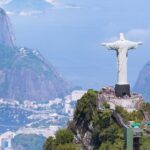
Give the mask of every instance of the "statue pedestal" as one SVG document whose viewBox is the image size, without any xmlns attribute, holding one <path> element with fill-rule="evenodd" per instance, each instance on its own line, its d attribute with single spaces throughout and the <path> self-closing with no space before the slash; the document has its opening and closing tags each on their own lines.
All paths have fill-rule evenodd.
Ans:
<svg viewBox="0 0 150 150">
<path fill-rule="evenodd" d="M 142 106 L 144 102 L 144 100 L 142 96 L 139 94 L 130 92 L 130 97 L 127 95 L 123 97 L 120 97 L 116 96 L 115 88 L 111 87 L 105 87 L 103 88 L 102 89 L 98 95 L 98 98 L 97 102 L 98 106 L 98 110 L 102 110 L 106 109 L 104 107 L 104 102 L 106 102 L 110 105 L 110 109 L 113 110 L 117 109 L 116 108 L 116 106 L 120 106 L 122 107 L 129 112 L 132 112 L 137 110 L 141 110 Z"/>
<path fill-rule="evenodd" d="M 115 86 L 115 93 L 117 97 L 122 97 L 126 95 L 128 95 L 130 97 L 131 96 L 130 91 L 130 85 L 128 84 L 121 85 L 117 84 Z"/>
</svg>

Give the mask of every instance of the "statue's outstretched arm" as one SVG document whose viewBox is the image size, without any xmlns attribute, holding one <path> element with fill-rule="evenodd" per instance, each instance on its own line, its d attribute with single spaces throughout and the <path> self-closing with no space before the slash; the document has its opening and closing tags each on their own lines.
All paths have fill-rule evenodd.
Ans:
<svg viewBox="0 0 150 150">
<path fill-rule="evenodd" d="M 129 48 L 130 49 L 136 49 L 138 46 L 144 44 L 141 42 L 131 42 Z"/>
<path fill-rule="evenodd" d="M 115 43 L 102 43 L 101 45 L 106 47 L 107 49 L 112 50 L 117 50 L 118 48 L 117 44 Z"/>
</svg>

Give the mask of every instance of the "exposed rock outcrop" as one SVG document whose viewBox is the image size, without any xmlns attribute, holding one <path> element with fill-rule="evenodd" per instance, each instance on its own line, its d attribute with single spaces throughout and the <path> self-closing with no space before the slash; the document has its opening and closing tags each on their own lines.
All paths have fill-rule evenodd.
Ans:
<svg viewBox="0 0 150 150">
<path fill-rule="evenodd" d="M 11 28 L 11 24 L 8 17 L 3 9 L 0 8 L 0 44 L 6 45 L 10 47 L 14 47 L 15 45 L 15 38 L 12 27 Z"/>
<path fill-rule="evenodd" d="M 131 92 L 131 96 L 126 95 L 123 97 L 117 97 L 115 94 L 115 89 L 112 87 L 104 87 L 98 95 L 98 101 L 99 109 L 104 109 L 100 106 L 103 106 L 103 103 L 106 102 L 109 104 L 110 104 L 110 108 L 114 110 L 115 110 L 116 105 L 117 106 L 121 106 L 122 107 L 129 112 L 135 111 L 136 110 L 140 110 L 143 103 L 144 103 L 144 99 L 143 98 L 140 94 L 134 93 Z"/>
</svg>

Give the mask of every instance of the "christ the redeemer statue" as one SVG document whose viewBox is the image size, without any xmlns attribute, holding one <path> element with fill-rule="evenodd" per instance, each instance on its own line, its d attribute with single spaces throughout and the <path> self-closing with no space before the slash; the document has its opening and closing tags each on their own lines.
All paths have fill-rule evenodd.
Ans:
<svg viewBox="0 0 150 150">
<path fill-rule="evenodd" d="M 127 77 L 127 64 L 128 54 L 128 50 L 137 48 L 138 46 L 142 44 L 142 42 L 135 42 L 126 40 L 123 33 L 120 33 L 120 40 L 117 41 L 112 43 L 102 43 L 102 46 L 104 46 L 108 49 L 111 50 L 115 50 L 117 54 L 118 71 L 118 81 L 115 87 L 116 96 L 120 97 L 124 97 L 122 96 L 126 95 L 130 96 L 130 85 L 128 84 Z"/>
</svg>

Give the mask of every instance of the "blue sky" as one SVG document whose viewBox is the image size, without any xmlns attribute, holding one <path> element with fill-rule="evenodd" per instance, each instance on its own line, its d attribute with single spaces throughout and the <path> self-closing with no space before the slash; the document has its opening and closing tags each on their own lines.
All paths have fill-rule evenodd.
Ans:
<svg viewBox="0 0 150 150">
<path fill-rule="evenodd" d="M 116 57 L 115 52 L 106 50 L 106 49 L 100 46 L 100 43 L 106 41 L 111 41 L 117 38 L 120 32 L 124 32 L 129 40 L 143 41 L 144 45 L 137 49 L 129 52 L 128 71 L 128 76 L 131 86 L 133 86 L 141 69 L 150 58 L 149 44 L 150 38 L 150 1 L 146 0 L 145 1 L 129 0 L 73 0 L 61 0 L 56 2 L 58 4 L 47 13 L 36 15 L 23 16 L 17 15 L 10 15 L 11 20 L 16 34 L 17 45 L 22 46 L 26 46 L 31 48 L 40 50 L 43 55 L 50 61 L 65 78 L 74 85 L 79 85 L 85 88 L 92 88 L 99 89 L 104 86 L 116 84 Z"/>
</svg>

